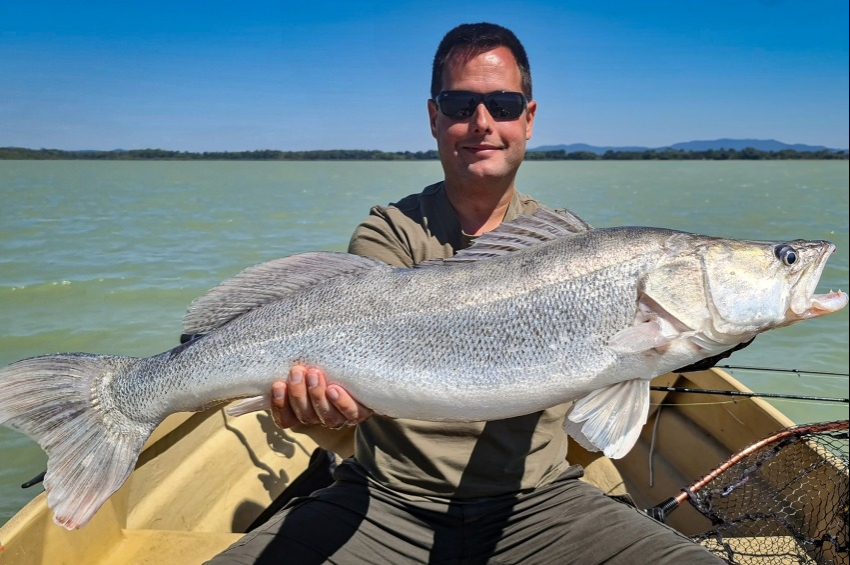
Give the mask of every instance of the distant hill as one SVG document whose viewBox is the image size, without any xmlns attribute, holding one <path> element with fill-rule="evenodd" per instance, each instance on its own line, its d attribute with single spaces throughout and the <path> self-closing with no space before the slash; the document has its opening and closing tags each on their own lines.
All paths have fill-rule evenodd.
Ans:
<svg viewBox="0 0 850 565">
<path fill-rule="evenodd" d="M 563 150 L 568 153 L 585 151 L 602 155 L 608 151 L 635 151 L 640 152 L 650 150 L 660 150 L 669 149 L 689 151 L 701 151 L 727 149 L 733 149 L 739 151 L 747 148 L 751 148 L 763 151 L 771 151 L 792 150 L 800 152 L 837 151 L 847 152 L 847 149 L 840 149 L 800 144 L 788 144 L 774 140 L 740 139 L 729 139 L 725 138 L 714 140 L 698 140 L 678 143 L 668 146 L 657 147 L 619 146 L 595 146 L 579 143 L 574 144 L 542 146 L 528 149 L 528 151 L 541 152 Z"/>
</svg>

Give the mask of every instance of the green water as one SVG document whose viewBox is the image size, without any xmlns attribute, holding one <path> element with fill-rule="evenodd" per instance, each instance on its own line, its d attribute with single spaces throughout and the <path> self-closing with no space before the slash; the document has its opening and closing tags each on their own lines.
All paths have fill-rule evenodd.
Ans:
<svg viewBox="0 0 850 565">
<path fill-rule="evenodd" d="M 0 161 L 0 366 L 34 355 L 64 351 L 146 356 L 174 347 L 180 333 L 180 320 L 190 300 L 245 267 L 268 259 L 310 250 L 344 250 L 351 231 L 372 204 L 382 204 L 413 192 L 441 178 L 439 163 L 343 162 L 186 162 Z M 651 225 L 731 237 L 755 239 L 827 239 L 839 246 L 823 275 L 819 291 L 848 288 L 848 162 L 809 161 L 745 162 L 629 162 L 529 162 L 520 171 L 519 188 L 551 206 L 571 208 L 595 226 Z M 765 334 L 729 360 L 735 364 L 848 373 L 848 311 L 840 313 Z M 44 469 L 45 458 L 38 446 L 25 437 L 0 426 L 0 522 L 4 522 L 41 489 L 21 490 L 18 485 Z M 733 374 L 756 391 L 836 397 L 848 397 L 848 379 L 735 370 Z M 796 422 L 848 418 L 847 405 L 778 400 L 775 404 Z"/>
</svg>

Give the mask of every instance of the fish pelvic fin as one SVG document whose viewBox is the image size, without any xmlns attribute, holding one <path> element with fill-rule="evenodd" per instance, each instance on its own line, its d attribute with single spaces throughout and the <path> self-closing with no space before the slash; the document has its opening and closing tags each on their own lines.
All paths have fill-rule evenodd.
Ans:
<svg viewBox="0 0 850 565">
<path fill-rule="evenodd" d="M 650 395 L 649 381 L 641 379 L 632 379 L 593 391 L 575 403 L 566 416 L 563 427 L 565 432 L 585 448 L 594 451 L 603 451 L 608 458 L 621 458 L 627 454 L 637 441 L 641 430 L 647 419 Z"/>
<path fill-rule="evenodd" d="M 48 462 L 44 482 L 48 506 L 54 511 L 54 522 L 70 530 L 84 526 L 113 493 L 121 487 L 133 470 L 145 441 L 156 427 L 156 423 L 134 421 L 121 412 L 107 387 L 115 375 L 124 371 L 140 360 L 133 358 L 70 353 L 29 358 L 0 369 L 0 423 L 26 435 L 38 443 L 47 454 Z"/>
</svg>

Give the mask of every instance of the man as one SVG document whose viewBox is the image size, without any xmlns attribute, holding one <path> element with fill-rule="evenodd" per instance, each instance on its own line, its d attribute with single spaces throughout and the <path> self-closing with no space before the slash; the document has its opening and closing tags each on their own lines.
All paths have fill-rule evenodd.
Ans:
<svg viewBox="0 0 850 565">
<path fill-rule="evenodd" d="M 337 466 L 334 485 L 294 501 L 263 526 L 214 559 L 213 563 L 568 563 L 714 563 L 721 562 L 688 539 L 581 480 L 582 468 L 567 463 L 567 439 L 561 428 L 568 405 L 498 422 L 435 423 L 374 416 L 338 386 L 327 385 L 319 367 L 292 367 L 288 381 L 273 387 L 274 417 L 283 428 L 312 423 L 336 428 L 357 423 L 352 456 Z M 540 204 L 516 191 L 515 178 L 533 129 L 537 105 L 532 98 L 531 72 L 524 49 L 511 31 L 492 24 L 459 25 L 445 36 L 435 55 L 428 113 L 446 179 L 387 207 L 375 207 L 351 238 L 349 251 L 407 267 L 427 259 L 450 257 L 478 236 L 521 214 L 533 213 Z M 338 440 L 338 453 L 352 451 Z"/>
</svg>

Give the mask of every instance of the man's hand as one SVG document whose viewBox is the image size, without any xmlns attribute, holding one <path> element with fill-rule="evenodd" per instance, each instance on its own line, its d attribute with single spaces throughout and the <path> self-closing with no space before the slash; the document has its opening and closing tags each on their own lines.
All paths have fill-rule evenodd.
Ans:
<svg viewBox="0 0 850 565">
<path fill-rule="evenodd" d="M 272 415 L 276 424 L 282 428 L 289 428 L 299 424 L 320 425 L 335 429 L 354 425 L 369 418 L 373 412 L 352 398 L 342 387 L 335 385 L 328 385 L 322 371 L 315 367 L 306 367 L 302 365 L 296 365 L 291 368 L 286 382 L 278 381 L 272 386 Z"/>
</svg>

